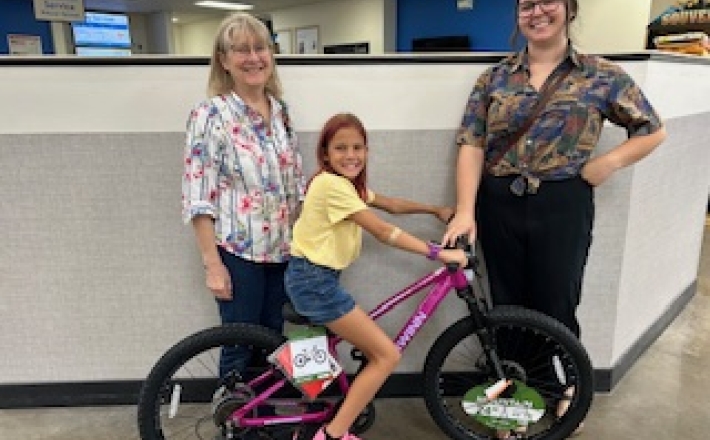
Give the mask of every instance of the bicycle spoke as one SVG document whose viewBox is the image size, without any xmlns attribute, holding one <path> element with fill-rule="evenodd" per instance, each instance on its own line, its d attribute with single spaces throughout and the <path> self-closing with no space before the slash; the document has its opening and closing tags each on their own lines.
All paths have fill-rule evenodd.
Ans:
<svg viewBox="0 0 710 440">
<path fill-rule="evenodd" d="M 309 409 L 304 403 L 300 393 L 273 373 L 275 368 L 263 358 L 274 350 L 284 341 L 282 336 L 258 327 L 246 325 L 234 325 L 209 329 L 187 338 L 168 351 L 156 364 L 144 384 L 139 401 L 139 424 L 142 440 L 212 440 L 222 437 L 226 429 L 237 439 L 252 435 L 289 434 L 298 426 L 297 417 Z M 220 364 L 219 360 L 223 347 L 248 346 L 253 352 L 251 363 L 243 372 L 245 378 L 261 376 L 258 386 L 242 380 L 240 375 L 227 374 L 224 378 L 219 378 Z M 278 417 L 283 413 L 284 421 L 272 420 L 268 425 L 252 427 L 239 426 L 239 422 L 247 419 L 235 419 L 233 427 L 231 421 L 239 409 L 251 402 L 253 398 L 273 386 L 276 392 L 250 410 L 247 417 Z M 326 412 L 317 412 L 325 420 Z"/>
</svg>

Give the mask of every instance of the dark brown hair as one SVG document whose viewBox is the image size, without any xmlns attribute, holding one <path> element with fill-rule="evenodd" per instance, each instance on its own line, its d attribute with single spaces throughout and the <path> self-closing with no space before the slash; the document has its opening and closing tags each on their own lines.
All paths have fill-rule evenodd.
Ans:
<svg viewBox="0 0 710 440">
<path fill-rule="evenodd" d="M 329 144 L 337 132 L 344 128 L 355 128 L 362 136 L 366 147 L 368 143 L 367 134 L 363 124 L 358 117 L 349 113 L 340 113 L 331 117 L 325 124 L 320 134 L 316 150 L 316 156 L 319 169 L 315 175 L 317 175 L 324 171 L 329 173 L 338 174 L 326 159 Z M 362 170 L 355 178 L 351 180 L 358 194 L 363 201 L 367 201 L 367 190 L 366 186 L 367 168 L 367 163 L 365 163 Z"/>
</svg>

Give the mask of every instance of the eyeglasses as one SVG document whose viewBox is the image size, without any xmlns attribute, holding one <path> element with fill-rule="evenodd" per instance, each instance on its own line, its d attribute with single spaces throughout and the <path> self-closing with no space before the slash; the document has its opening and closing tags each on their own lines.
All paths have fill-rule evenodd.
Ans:
<svg viewBox="0 0 710 440">
<path fill-rule="evenodd" d="M 253 53 L 259 56 L 266 54 L 270 48 L 264 44 L 258 44 L 251 47 L 247 44 L 242 45 L 230 45 L 229 50 L 241 57 L 245 58 L 249 56 Z"/>
<path fill-rule="evenodd" d="M 536 1 L 523 1 L 519 3 L 518 8 L 518 15 L 521 17 L 528 17 L 532 15 L 534 11 L 536 6 L 539 6 L 542 12 L 554 12 L 559 7 L 563 0 L 538 0 Z"/>
</svg>

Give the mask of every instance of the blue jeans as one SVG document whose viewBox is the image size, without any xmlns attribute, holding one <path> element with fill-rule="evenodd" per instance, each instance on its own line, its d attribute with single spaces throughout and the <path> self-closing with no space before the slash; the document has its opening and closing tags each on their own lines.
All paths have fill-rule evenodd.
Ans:
<svg viewBox="0 0 710 440">
<path fill-rule="evenodd" d="M 286 299 L 284 284 L 284 275 L 287 263 L 256 263 L 236 256 L 218 247 L 221 258 L 229 273 L 232 281 L 232 292 L 233 296 L 231 300 L 217 300 L 222 324 L 237 323 L 247 323 L 265 326 L 279 333 L 283 331 L 283 320 L 282 309 Z M 229 372 L 235 370 L 239 372 L 243 371 L 250 362 L 252 355 L 251 350 L 245 347 L 222 347 L 220 359 L 220 377 L 224 377 Z"/>
</svg>

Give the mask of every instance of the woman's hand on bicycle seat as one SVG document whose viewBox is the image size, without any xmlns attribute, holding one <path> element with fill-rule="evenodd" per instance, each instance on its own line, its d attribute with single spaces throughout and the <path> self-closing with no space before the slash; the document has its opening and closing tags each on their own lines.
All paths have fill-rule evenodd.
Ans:
<svg viewBox="0 0 710 440">
<path fill-rule="evenodd" d="M 473 244 L 476 238 L 476 224 L 472 213 L 467 213 L 457 212 L 448 224 L 447 230 L 441 241 L 442 245 L 452 247 L 456 245 L 456 241 L 459 236 L 467 236 L 469 244 Z"/>
<path fill-rule="evenodd" d="M 443 249 L 439 252 L 438 259 L 445 264 L 454 263 L 459 265 L 459 267 L 465 267 L 468 263 L 468 257 L 465 252 L 461 249 Z"/>
<path fill-rule="evenodd" d="M 223 263 L 221 261 L 209 264 L 205 264 L 205 269 L 206 285 L 217 299 L 227 300 L 232 299 L 232 284 L 230 275 Z"/>
</svg>

